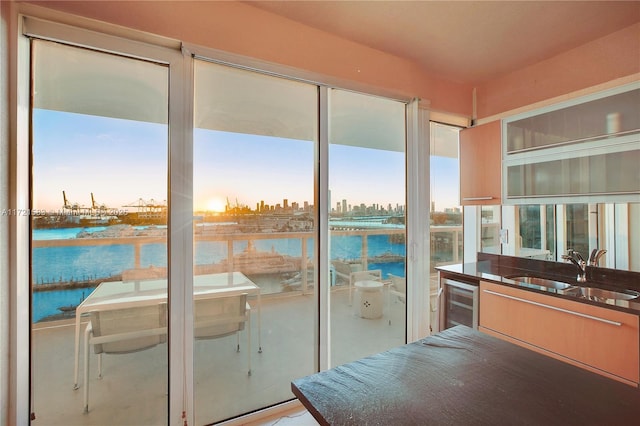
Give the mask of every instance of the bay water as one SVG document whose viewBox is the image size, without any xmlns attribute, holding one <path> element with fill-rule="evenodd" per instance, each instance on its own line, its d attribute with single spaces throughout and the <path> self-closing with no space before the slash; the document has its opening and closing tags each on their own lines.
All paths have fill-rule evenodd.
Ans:
<svg viewBox="0 0 640 426">
<path fill-rule="evenodd" d="M 32 277 L 34 286 L 50 283 L 62 283 L 76 281 L 100 280 L 119 275 L 123 270 L 134 268 L 134 249 L 132 245 L 122 244 L 103 246 L 41 247 L 32 249 Z M 92 292 L 92 287 L 59 290 L 43 291 L 34 291 L 32 301 L 32 319 L 36 322 L 55 315 L 61 315 L 65 308 L 77 305 Z M 331 236 L 331 259 L 355 260 L 361 258 L 362 240 L 360 236 Z M 200 265 L 218 263 L 227 257 L 227 242 L 196 242 L 195 249 L 195 264 Z M 282 255 L 300 257 L 302 252 L 302 243 L 300 239 L 276 239 L 254 240 L 254 246 L 259 251 L 274 251 Z M 388 254 L 406 256 L 405 244 L 392 242 L 387 235 L 372 235 L 367 238 L 368 258 Z M 150 266 L 167 267 L 167 256 L 166 243 L 142 245 L 140 255 L 140 266 L 144 268 Z M 33 240 L 54 240 L 75 238 L 80 231 L 94 232 L 106 229 L 105 227 L 79 228 L 41 229 L 33 231 Z M 390 274 L 404 276 L 404 262 L 386 262 L 382 263 L 369 263 L 369 269 L 381 269 L 384 277 Z M 247 248 L 247 241 L 236 241 L 233 248 L 234 254 L 240 253 Z M 308 239 L 307 244 L 308 257 L 313 257 L 313 239 Z M 66 309 L 69 315 L 73 315 L 72 311 Z"/>
</svg>

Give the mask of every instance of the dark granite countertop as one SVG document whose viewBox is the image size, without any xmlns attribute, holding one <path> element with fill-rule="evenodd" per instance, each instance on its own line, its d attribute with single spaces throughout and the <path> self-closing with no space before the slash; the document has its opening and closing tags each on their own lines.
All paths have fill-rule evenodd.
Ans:
<svg viewBox="0 0 640 426">
<path fill-rule="evenodd" d="M 591 287 L 614 291 L 631 290 L 640 292 L 640 273 L 602 268 L 587 267 L 587 283 L 577 283 L 577 271 L 574 265 L 563 263 L 521 258 L 508 256 L 478 253 L 478 262 L 441 266 L 435 268 L 445 273 L 458 275 L 476 280 L 484 280 L 532 291 L 536 291 L 585 303 L 633 313 L 640 314 L 640 298 L 629 300 L 610 301 L 607 303 L 589 300 L 570 294 L 565 294 L 550 288 L 542 289 L 538 286 L 525 284 L 509 278 L 516 276 L 534 276 L 564 282 L 576 287 Z"/>
<path fill-rule="evenodd" d="M 418 341 L 293 381 L 291 385 L 294 394 L 321 425 L 361 426 L 416 425 L 622 425 L 636 424 L 640 418 L 640 390 L 463 326 L 457 326 Z"/>
</svg>

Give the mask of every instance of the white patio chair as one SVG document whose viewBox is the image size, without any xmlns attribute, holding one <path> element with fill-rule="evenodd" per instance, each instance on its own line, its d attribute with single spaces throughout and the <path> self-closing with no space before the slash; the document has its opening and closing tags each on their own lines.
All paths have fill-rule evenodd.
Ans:
<svg viewBox="0 0 640 426">
<path fill-rule="evenodd" d="M 239 332 L 245 328 L 245 322 L 247 322 L 247 349 L 248 375 L 251 375 L 251 339 L 250 306 L 247 302 L 247 293 L 238 294 L 238 295 L 219 297 L 215 297 L 199 299 L 195 300 L 194 313 L 194 336 L 196 340 L 219 338 L 236 334 L 237 336 L 237 344 L 236 351 L 240 352 L 240 341 Z"/>
<path fill-rule="evenodd" d="M 125 354 L 149 349 L 159 344 L 166 342 L 167 334 L 166 320 L 167 316 L 165 303 L 155 305 L 90 312 L 90 321 L 85 330 L 84 351 L 84 412 L 89 413 L 89 346 L 93 345 L 95 353 L 98 354 L 98 377 L 102 378 L 102 354 Z"/>
<path fill-rule="evenodd" d="M 388 275 L 391 281 L 388 291 L 388 296 L 390 300 L 392 295 L 396 297 L 395 302 L 399 301 L 406 304 L 406 278 L 402 277 L 391 274 Z"/>
<path fill-rule="evenodd" d="M 375 270 L 359 271 L 350 273 L 349 286 L 349 306 L 353 305 L 352 304 L 352 290 L 355 284 L 355 282 L 360 281 L 368 280 L 377 281 L 382 281 L 382 272 L 379 268 Z"/>
<path fill-rule="evenodd" d="M 350 275 L 353 271 L 351 265 L 343 261 L 335 260 L 331 262 L 334 275 L 332 284 L 335 285 L 337 284 L 339 280 L 349 283 L 350 279 Z"/>
<path fill-rule="evenodd" d="M 394 303 L 400 302 L 406 304 L 406 278 L 391 274 L 388 274 L 390 281 L 389 287 L 387 293 L 387 309 L 389 312 L 391 305 L 391 297 L 394 296 Z M 389 319 L 389 325 L 391 325 L 391 319 Z"/>
</svg>

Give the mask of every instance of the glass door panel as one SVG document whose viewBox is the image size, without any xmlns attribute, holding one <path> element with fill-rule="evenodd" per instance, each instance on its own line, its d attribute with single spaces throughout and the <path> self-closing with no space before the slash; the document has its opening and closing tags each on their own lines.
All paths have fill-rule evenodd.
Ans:
<svg viewBox="0 0 640 426">
<path fill-rule="evenodd" d="M 550 260 L 555 259 L 555 210 L 553 205 L 523 205 L 517 207 L 518 226 L 519 232 L 515 255 L 521 257 L 525 257 L 542 260 Z"/>
<path fill-rule="evenodd" d="M 589 204 L 565 204 L 566 226 L 566 240 L 565 245 L 567 249 L 571 249 L 580 253 L 586 260 L 589 255 Z"/>
<path fill-rule="evenodd" d="M 462 212 L 459 202 L 459 192 L 460 182 L 458 145 L 460 128 L 439 123 L 430 122 L 431 132 L 430 168 L 431 204 L 430 225 L 431 235 L 431 272 L 435 273 L 435 266 L 459 263 L 462 258 L 463 247 L 462 226 Z"/>
<path fill-rule="evenodd" d="M 480 206 L 481 217 L 480 232 L 481 237 L 480 242 L 480 251 L 484 253 L 501 254 L 500 232 L 501 222 L 501 206 L 491 205 L 493 206 Z"/>
<path fill-rule="evenodd" d="M 32 123 L 31 239 L 32 337 L 32 411 L 38 424 L 57 425 L 82 424 L 103 425 L 163 424 L 167 422 L 168 390 L 167 337 L 167 264 L 168 68 L 154 63 L 43 41 L 32 41 L 32 76 L 33 86 Z"/>
<path fill-rule="evenodd" d="M 195 61 L 195 80 L 194 179 L 194 371 L 196 424 L 205 424 L 230 418 L 291 399 L 290 381 L 316 371 L 317 335 L 316 223 L 314 182 L 317 147 L 318 90 L 315 86 L 203 61 Z"/>
<path fill-rule="evenodd" d="M 329 224 L 330 248 L 329 257 L 331 264 L 330 306 L 331 366 L 339 365 L 405 343 L 406 317 L 406 281 L 405 202 L 406 198 L 405 135 L 405 105 L 399 102 L 334 89 L 329 92 L 329 156 L 330 220 Z"/>
<path fill-rule="evenodd" d="M 430 122 L 430 188 L 431 200 L 430 223 L 430 293 L 431 327 L 432 331 L 437 331 L 443 327 L 439 324 L 440 316 L 437 311 L 440 305 L 438 298 L 441 294 L 439 288 L 436 266 L 460 263 L 463 257 L 463 221 L 462 212 L 459 202 L 460 175 L 459 170 L 459 133 L 461 128 L 434 122 Z M 488 228 L 488 236 L 493 232 Z"/>
</svg>

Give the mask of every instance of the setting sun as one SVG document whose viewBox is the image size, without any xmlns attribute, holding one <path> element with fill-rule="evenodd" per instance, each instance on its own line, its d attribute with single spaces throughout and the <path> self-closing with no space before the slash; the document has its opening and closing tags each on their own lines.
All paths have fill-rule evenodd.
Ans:
<svg viewBox="0 0 640 426">
<path fill-rule="evenodd" d="M 210 199 L 207 205 L 207 209 L 210 211 L 216 212 L 220 213 L 225 211 L 226 202 L 223 199 L 219 198 L 213 198 L 211 199 Z"/>
</svg>

